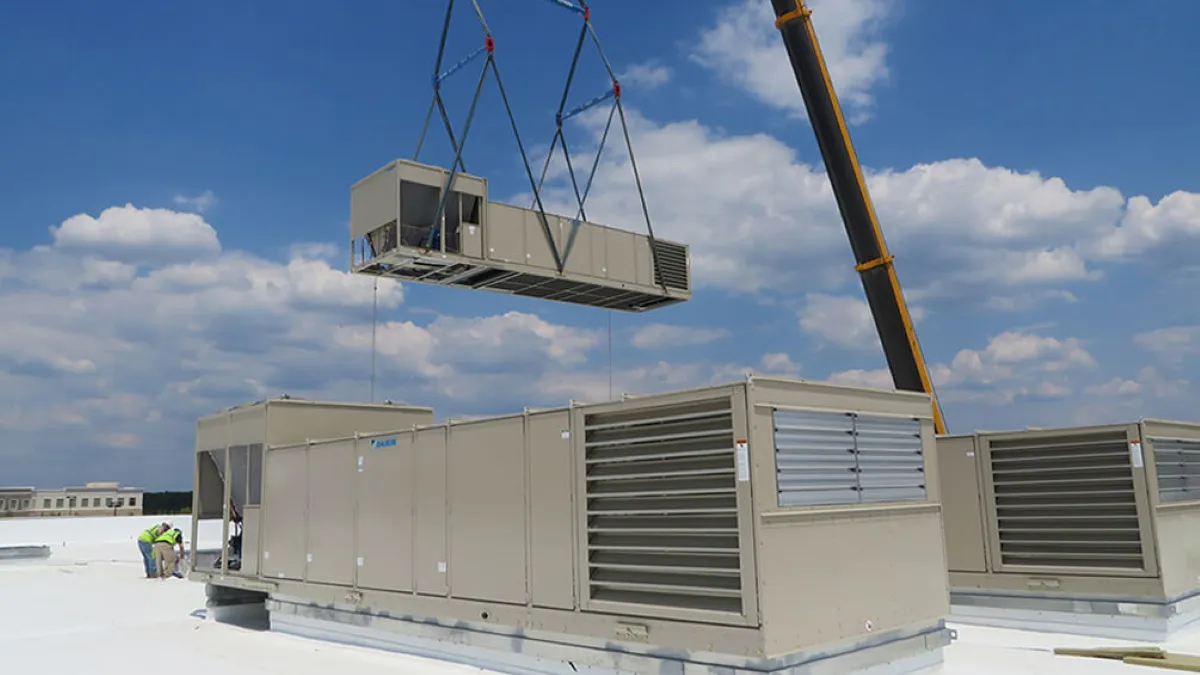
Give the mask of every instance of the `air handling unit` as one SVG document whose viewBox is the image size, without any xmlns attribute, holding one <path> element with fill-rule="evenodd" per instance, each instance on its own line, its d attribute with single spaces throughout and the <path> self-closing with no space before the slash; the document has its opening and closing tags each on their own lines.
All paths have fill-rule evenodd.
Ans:
<svg viewBox="0 0 1200 675">
<path fill-rule="evenodd" d="M 906 672 L 937 663 L 951 636 L 943 621 L 949 607 L 936 482 L 931 401 L 927 395 L 755 376 L 722 386 L 407 429 L 268 448 L 261 478 L 262 518 L 245 528 L 246 550 L 257 551 L 257 574 L 239 577 L 196 566 L 191 577 L 218 589 L 260 593 L 277 631 L 412 652 L 513 673 L 847 673 L 886 663 L 884 672 Z"/>
<path fill-rule="evenodd" d="M 445 169 L 405 160 L 395 160 L 353 186 L 351 197 L 352 272 L 459 288 L 483 290 L 639 313 L 689 300 L 691 296 L 688 248 L 684 245 L 574 219 L 489 201 L 487 179 L 456 172 L 447 194 L 444 189 L 451 176 Z"/>
<path fill-rule="evenodd" d="M 937 446 L 954 617 L 963 621 L 1159 641 L 1200 614 L 1200 425 L 1153 420 L 1092 427 L 1041 429 L 940 437 Z"/>
<path fill-rule="evenodd" d="M 200 519 L 223 519 L 224 555 L 193 555 L 193 560 L 226 573 L 253 577 L 258 571 L 257 537 L 247 537 L 237 531 L 257 532 L 262 510 L 262 479 L 265 448 L 352 434 L 358 431 L 379 431 L 434 422 L 431 408 L 386 404 L 331 403 L 281 397 L 230 408 L 202 418 L 197 422 L 196 457 L 193 491 L 193 525 L 191 541 L 196 542 Z"/>
</svg>

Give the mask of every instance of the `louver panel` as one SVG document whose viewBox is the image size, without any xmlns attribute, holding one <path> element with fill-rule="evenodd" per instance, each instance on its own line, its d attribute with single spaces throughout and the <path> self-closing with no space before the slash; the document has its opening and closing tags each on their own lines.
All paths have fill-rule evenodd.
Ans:
<svg viewBox="0 0 1200 675">
<path fill-rule="evenodd" d="M 778 410 L 774 410 L 774 421 L 778 498 L 781 507 L 924 500 L 927 494 L 920 421 L 916 419 L 808 411 Z"/>
<path fill-rule="evenodd" d="M 655 268 L 655 283 L 679 290 L 690 290 L 687 249 L 681 245 L 658 240 L 654 240 L 653 244 L 655 252 L 654 262 Z"/>
<path fill-rule="evenodd" d="M 1130 450 L 1125 430 L 1048 437 L 1030 436 L 1007 439 L 988 439 L 995 511 L 1002 564 L 1035 567 L 1140 570 L 1145 568 Z"/>
<path fill-rule="evenodd" d="M 927 494 L 920 421 L 915 419 L 878 417 L 859 414 L 855 416 L 855 439 L 861 497 L 862 502 L 882 502 L 924 500 Z"/>
<path fill-rule="evenodd" d="M 778 498 L 781 507 L 858 503 L 859 499 L 853 416 L 847 413 L 806 412 L 774 410 L 774 421 Z"/>
<path fill-rule="evenodd" d="M 1149 438 L 1154 454 L 1160 502 L 1174 502 L 1200 500 L 1200 441 L 1160 438 Z"/>
<path fill-rule="evenodd" d="M 695 610 L 742 613 L 742 598 L 735 462 L 731 398 L 726 397 L 674 406 L 585 415 L 588 580 L 592 599 Z"/>
</svg>

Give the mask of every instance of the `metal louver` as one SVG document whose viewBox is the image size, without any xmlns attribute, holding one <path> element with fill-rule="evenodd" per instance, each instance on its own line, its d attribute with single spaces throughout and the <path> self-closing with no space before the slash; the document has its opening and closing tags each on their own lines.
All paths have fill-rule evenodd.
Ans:
<svg viewBox="0 0 1200 675">
<path fill-rule="evenodd" d="M 1200 500 L 1200 441 L 1152 437 L 1147 439 L 1153 449 L 1158 485 L 1160 502 L 1174 502 Z"/>
<path fill-rule="evenodd" d="M 780 507 L 837 505 L 857 503 L 923 500 L 927 497 L 920 420 L 846 413 L 776 409 L 773 413 L 778 497 Z"/>
<path fill-rule="evenodd" d="M 1145 567 L 1130 446 L 1124 429 L 1053 436 L 1025 436 L 1017 438 L 987 438 L 993 496 L 993 506 L 1000 546 L 999 553 L 1001 565 L 1049 568 L 1062 573 L 1074 568 L 1093 572 L 1108 569 L 1138 571 Z"/>
<path fill-rule="evenodd" d="M 654 260 L 655 284 L 679 290 L 689 290 L 688 258 L 687 250 L 683 245 L 657 240 L 651 240 L 655 250 Z"/>
<path fill-rule="evenodd" d="M 736 472 L 731 403 L 729 396 L 672 406 L 585 415 L 587 543 L 589 593 L 593 600 L 740 614 L 743 610 Z"/>
</svg>

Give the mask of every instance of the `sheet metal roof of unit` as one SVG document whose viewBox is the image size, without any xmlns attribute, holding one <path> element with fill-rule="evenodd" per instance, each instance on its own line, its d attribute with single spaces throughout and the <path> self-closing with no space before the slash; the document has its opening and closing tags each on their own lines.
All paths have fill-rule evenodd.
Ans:
<svg viewBox="0 0 1200 675">
<path fill-rule="evenodd" d="M 1142 417 L 1135 419 L 1119 419 L 1109 422 L 1085 425 L 1039 426 L 1028 426 L 1023 428 L 1003 429 L 977 429 L 971 432 L 952 434 L 947 434 L 940 437 L 962 437 L 1020 433 L 1034 433 L 1044 431 L 1054 432 L 1065 431 L 1085 431 L 1093 429 L 1109 428 L 1142 423 L 1183 426 L 1200 428 L 1200 421 L 1192 421 L 1147 417 Z"/>
<path fill-rule="evenodd" d="M 764 375 L 749 373 L 743 379 L 726 381 L 704 386 L 644 394 L 624 393 L 613 401 L 600 401 L 584 403 L 573 402 L 574 405 L 600 405 L 628 399 L 643 399 L 701 392 L 745 384 L 752 384 L 756 382 L 772 382 L 796 384 L 834 391 L 862 392 L 873 394 L 883 393 L 900 397 L 927 398 L 928 394 L 916 392 L 838 383 L 822 380 L 776 375 Z"/>
<path fill-rule="evenodd" d="M 288 405 L 309 405 L 317 407 L 337 407 L 371 409 L 403 410 L 426 411 L 432 412 L 433 408 L 429 406 L 422 406 L 400 402 L 390 402 L 374 403 L 343 401 L 329 401 L 300 398 L 284 395 L 276 397 L 272 397 L 235 405 L 216 410 L 209 416 L 260 406 L 277 404 Z"/>
</svg>

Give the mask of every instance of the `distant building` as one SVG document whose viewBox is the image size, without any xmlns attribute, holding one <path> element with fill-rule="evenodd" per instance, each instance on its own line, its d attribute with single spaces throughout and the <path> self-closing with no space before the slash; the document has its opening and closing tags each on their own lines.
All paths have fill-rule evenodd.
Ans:
<svg viewBox="0 0 1200 675">
<path fill-rule="evenodd" d="M 0 517 L 77 516 L 134 516 L 143 514 L 143 492 L 141 488 L 123 487 L 117 482 L 89 482 L 84 486 L 42 490 L 30 487 L 0 487 Z"/>
</svg>

